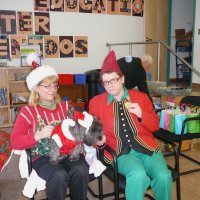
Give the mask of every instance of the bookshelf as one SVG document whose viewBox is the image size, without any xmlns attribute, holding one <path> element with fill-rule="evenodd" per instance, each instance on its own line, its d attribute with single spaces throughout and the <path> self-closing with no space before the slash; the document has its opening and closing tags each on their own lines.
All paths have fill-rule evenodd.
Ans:
<svg viewBox="0 0 200 200">
<path fill-rule="evenodd" d="M 0 67 L 0 128 L 7 127 L 12 127 L 15 120 L 17 114 L 22 106 L 27 104 L 29 94 L 25 79 L 26 79 L 26 75 L 30 72 L 31 68 L 29 67 L 10 67 L 6 66 L 8 67 Z"/>
<path fill-rule="evenodd" d="M 0 67 L 0 91 L 4 91 L 3 92 L 2 96 L 0 92 L 0 128 L 5 128 L 12 127 L 14 124 L 15 118 L 22 106 L 26 105 L 28 100 L 29 94 L 30 94 L 27 87 L 26 82 L 26 75 L 31 71 L 31 67 Z M 61 85 L 58 91 L 58 92 L 61 97 L 62 98 L 67 96 L 70 100 L 76 101 L 77 97 L 82 99 L 86 102 L 88 102 L 88 85 L 86 84 L 81 84 L 79 85 Z"/>
</svg>

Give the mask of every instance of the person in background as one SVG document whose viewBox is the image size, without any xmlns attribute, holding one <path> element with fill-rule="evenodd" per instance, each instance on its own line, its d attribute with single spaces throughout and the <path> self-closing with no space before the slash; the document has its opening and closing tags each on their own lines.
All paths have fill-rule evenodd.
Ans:
<svg viewBox="0 0 200 200">
<path fill-rule="evenodd" d="M 149 97 L 151 99 L 148 88 L 146 80 L 147 79 L 146 75 L 146 71 L 152 66 L 152 62 L 153 62 L 151 55 L 147 54 L 144 54 L 141 58 L 135 57 L 129 57 L 131 56 L 121 58 L 117 60 L 119 66 L 125 78 L 125 85 L 127 89 L 131 89 L 135 87 L 137 87 L 139 91 L 146 93 Z"/>
<path fill-rule="evenodd" d="M 142 65 L 146 72 L 151 68 L 153 63 L 153 59 L 151 55 L 149 54 L 144 54 L 140 57 Z"/>
<path fill-rule="evenodd" d="M 68 179 L 70 184 L 70 192 L 72 200 L 85 200 L 87 195 L 89 168 L 85 160 L 84 156 L 80 156 L 80 159 L 76 161 L 70 161 L 67 156 L 57 164 L 50 163 L 49 158 L 50 149 L 49 140 L 55 125 L 68 117 L 69 104 L 65 101 L 61 102 L 60 98 L 57 92 L 59 87 L 58 80 L 58 76 L 54 68 L 50 66 L 41 66 L 31 71 L 26 80 L 28 88 L 30 91 L 29 101 L 27 106 L 22 107 L 17 117 L 11 137 L 11 145 L 16 150 L 23 150 L 31 147 L 31 152 L 33 160 L 32 166 L 39 176 L 46 181 L 46 188 L 48 200 L 64 200 L 66 195 Z"/>
<path fill-rule="evenodd" d="M 126 200 L 144 200 L 144 195 L 148 187 L 151 186 L 154 196 L 156 200 L 170 200 L 172 191 L 172 178 L 171 173 L 167 166 L 163 155 L 156 140 L 153 135 L 153 132 L 159 130 L 159 119 L 154 110 L 151 102 L 146 93 L 135 90 L 128 90 L 124 85 L 124 76 L 116 59 L 115 51 L 111 51 L 105 59 L 100 72 L 101 80 L 106 92 L 98 95 L 92 98 L 89 103 L 89 112 L 100 120 L 103 125 L 105 137 L 101 144 L 105 143 L 115 151 L 117 156 L 119 173 L 126 177 L 126 185 L 125 192 Z M 109 154 L 105 154 L 105 161 L 108 163 L 112 163 L 112 159 Z M 139 59 L 136 60 L 140 63 Z"/>
</svg>

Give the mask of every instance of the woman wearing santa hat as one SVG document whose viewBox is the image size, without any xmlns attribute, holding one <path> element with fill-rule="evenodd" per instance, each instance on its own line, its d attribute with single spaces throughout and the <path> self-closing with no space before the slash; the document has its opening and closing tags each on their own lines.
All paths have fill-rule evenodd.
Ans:
<svg viewBox="0 0 200 200">
<path fill-rule="evenodd" d="M 85 200 L 87 195 L 88 180 L 89 168 L 83 156 L 80 156 L 80 159 L 76 161 L 70 161 L 68 157 L 63 159 L 59 164 L 50 164 L 48 156 L 50 152 L 49 141 L 51 135 L 54 128 L 53 124 L 69 117 L 67 115 L 69 107 L 68 102 L 61 102 L 61 101 L 57 93 L 59 87 L 58 82 L 58 76 L 54 68 L 50 66 L 44 66 L 38 67 L 34 65 L 35 69 L 31 71 L 26 80 L 29 91 L 30 89 L 29 105 L 22 107 L 17 117 L 11 137 L 11 141 L 12 147 L 16 150 L 21 150 L 31 148 L 33 160 L 33 168 L 41 178 L 46 181 L 46 186 L 47 196 L 49 200 L 64 200 L 67 190 L 67 183 L 70 182 L 70 192 L 72 200 Z"/>
<path fill-rule="evenodd" d="M 106 92 L 105 92 L 94 97 L 89 101 L 89 112 L 99 118 L 103 125 L 106 138 L 106 144 L 114 150 L 118 157 L 118 171 L 126 177 L 126 188 L 125 190 L 126 200 L 143 200 L 147 188 L 151 186 L 154 196 L 156 200 L 171 200 L 172 184 L 172 178 L 171 173 L 168 169 L 165 160 L 157 142 L 156 141 L 152 133 L 153 132 L 159 130 L 159 119 L 155 112 L 151 101 L 145 93 L 134 90 L 127 90 L 124 86 L 124 77 L 116 60 L 116 56 L 114 51 L 111 51 L 105 59 L 100 72 L 101 80 Z M 105 159 L 107 163 L 112 163 L 112 159 L 109 154 L 107 154 Z M 105 141 L 105 137 L 101 143 L 102 145 Z"/>
</svg>

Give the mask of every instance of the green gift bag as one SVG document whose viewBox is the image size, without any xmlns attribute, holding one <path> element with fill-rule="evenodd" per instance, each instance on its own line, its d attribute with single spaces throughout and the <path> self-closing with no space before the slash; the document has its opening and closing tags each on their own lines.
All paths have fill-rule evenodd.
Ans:
<svg viewBox="0 0 200 200">
<path fill-rule="evenodd" d="M 169 129 L 168 130 L 173 133 L 175 133 L 175 115 L 177 114 L 171 113 L 170 116 L 170 120 Z"/>
<path fill-rule="evenodd" d="M 193 121 L 188 121 L 187 124 L 188 132 L 191 133 L 200 133 L 200 120 L 191 120 Z M 187 118 L 196 117 L 200 116 L 200 114 L 194 114 L 196 113 L 192 114 L 187 114 Z"/>
</svg>

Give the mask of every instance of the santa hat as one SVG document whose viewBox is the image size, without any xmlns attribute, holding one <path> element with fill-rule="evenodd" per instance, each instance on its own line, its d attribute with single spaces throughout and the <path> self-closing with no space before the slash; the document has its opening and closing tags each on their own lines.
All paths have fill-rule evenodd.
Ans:
<svg viewBox="0 0 200 200">
<path fill-rule="evenodd" d="M 40 62 L 38 54 L 34 53 L 30 53 L 27 55 L 26 62 L 30 67 L 31 65 L 33 70 L 34 69 L 38 67 Z"/>
<path fill-rule="evenodd" d="M 27 85 L 29 90 L 31 91 L 33 88 L 35 86 L 41 81 L 46 78 L 50 76 L 56 76 L 58 79 L 58 76 L 56 70 L 51 66 L 47 65 L 43 65 L 39 67 L 38 67 L 30 72 L 30 73 L 26 78 Z"/>
<path fill-rule="evenodd" d="M 101 69 L 100 75 L 101 77 L 104 73 L 111 72 L 115 72 L 120 75 L 122 75 L 121 69 L 120 68 L 117 62 L 115 53 L 114 51 L 110 51 L 110 52 L 106 57 L 104 61 Z"/>
</svg>

